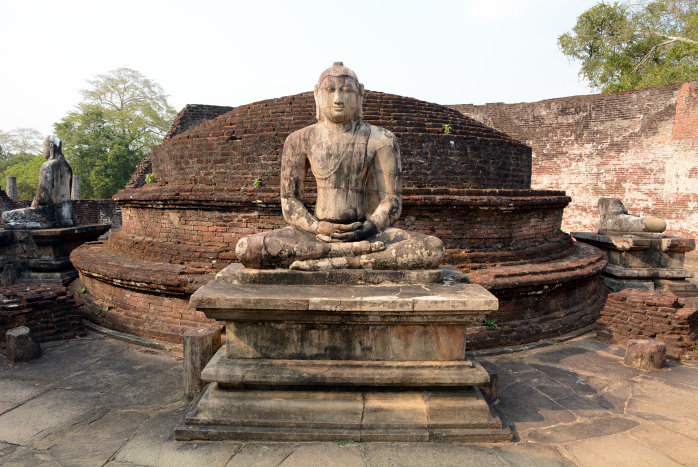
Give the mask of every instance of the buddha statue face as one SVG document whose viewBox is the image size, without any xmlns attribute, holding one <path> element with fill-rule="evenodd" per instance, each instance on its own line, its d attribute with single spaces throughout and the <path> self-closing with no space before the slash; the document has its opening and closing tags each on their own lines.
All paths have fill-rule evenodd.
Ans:
<svg viewBox="0 0 698 467">
<path fill-rule="evenodd" d="M 62 143 L 60 139 L 53 135 L 50 135 L 45 138 L 43 146 L 43 155 L 46 160 L 53 159 L 59 157 L 62 153 Z"/>
<path fill-rule="evenodd" d="M 315 87 L 314 93 L 316 106 L 316 116 L 319 121 L 328 120 L 334 123 L 343 123 L 359 119 L 362 115 L 362 103 L 364 91 L 363 87 L 358 81 L 355 74 L 340 62 L 336 62 L 333 66 L 323 72 L 318 83 Z"/>
</svg>

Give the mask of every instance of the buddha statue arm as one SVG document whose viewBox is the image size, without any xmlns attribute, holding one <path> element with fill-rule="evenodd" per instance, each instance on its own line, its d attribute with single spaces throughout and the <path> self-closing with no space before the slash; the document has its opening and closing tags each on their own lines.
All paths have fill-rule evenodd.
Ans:
<svg viewBox="0 0 698 467">
<path fill-rule="evenodd" d="M 401 170 L 399 153 L 399 149 L 396 138 L 391 133 L 390 144 L 383 146 L 377 150 L 373 161 L 373 165 L 376 183 L 380 198 L 380 201 L 374 212 L 370 215 L 369 220 L 375 224 L 378 230 L 382 230 L 390 226 L 399 218 L 402 206 L 401 185 Z"/>
<path fill-rule="evenodd" d="M 309 164 L 305 153 L 299 150 L 298 145 L 298 138 L 294 138 L 295 134 L 291 134 L 287 139 L 284 145 L 282 156 L 282 160 L 281 181 L 280 185 L 282 214 L 284 219 L 287 223 L 300 229 L 312 233 L 316 233 L 318 226 L 318 220 L 312 216 L 300 199 L 303 193 L 305 179 Z"/>
</svg>

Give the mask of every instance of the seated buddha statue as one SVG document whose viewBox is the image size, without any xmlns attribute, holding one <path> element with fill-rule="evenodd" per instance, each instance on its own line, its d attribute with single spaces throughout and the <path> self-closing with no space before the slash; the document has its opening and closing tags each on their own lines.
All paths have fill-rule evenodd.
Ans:
<svg viewBox="0 0 698 467">
<path fill-rule="evenodd" d="M 339 61 L 321 74 L 314 90 L 317 123 L 294 132 L 288 136 L 283 147 L 280 187 L 282 214 L 289 227 L 251 235 L 240 239 L 235 247 L 238 260 L 247 268 L 287 268 L 308 271 L 344 268 L 384 269 L 427 269 L 437 267 L 444 255 L 443 241 L 435 237 L 391 227 L 400 216 L 402 207 L 400 158 L 398 140 L 390 131 L 370 124 L 362 120 L 363 87 L 355 73 Z M 309 169 L 316 180 L 317 198 L 313 214 L 302 203 L 305 179 Z"/>
<path fill-rule="evenodd" d="M 69 227 L 76 225 L 71 197 L 72 179 L 72 170 L 62 153 L 62 142 L 56 137 L 51 135 L 45 139 L 43 147 L 43 154 L 47 161 L 43 163 L 40 169 L 37 193 L 32 202 L 30 207 L 2 212 L 2 218 L 6 229 L 39 229 Z"/>
</svg>

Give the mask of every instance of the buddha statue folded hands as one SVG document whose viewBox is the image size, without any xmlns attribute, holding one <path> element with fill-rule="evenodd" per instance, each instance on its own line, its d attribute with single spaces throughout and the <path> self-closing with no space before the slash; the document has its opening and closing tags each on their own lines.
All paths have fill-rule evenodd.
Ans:
<svg viewBox="0 0 698 467">
<path fill-rule="evenodd" d="M 281 192 L 282 215 L 289 227 L 242 238 L 235 248 L 240 263 L 249 268 L 285 268 L 304 270 L 316 270 L 340 268 L 388 269 L 424 269 L 437 267 L 444 255 L 444 244 L 436 237 L 390 227 L 400 216 L 402 205 L 399 145 L 395 136 L 388 130 L 371 125 L 362 120 L 362 105 L 364 90 L 353 71 L 338 62 L 322 73 L 314 90 L 317 123 L 290 134 L 285 142 L 282 155 Z M 314 215 L 310 213 L 301 200 L 304 181 L 309 168 L 316 181 L 317 197 Z"/>
</svg>

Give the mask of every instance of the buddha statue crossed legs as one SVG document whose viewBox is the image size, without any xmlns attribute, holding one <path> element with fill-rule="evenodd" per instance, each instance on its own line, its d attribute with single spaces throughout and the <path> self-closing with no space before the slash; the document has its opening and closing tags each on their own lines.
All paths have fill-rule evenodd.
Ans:
<svg viewBox="0 0 698 467">
<path fill-rule="evenodd" d="M 289 227 L 242 238 L 235 248 L 240 263 L 249 268 L 266 268 L 287 267 L 300 270 L 318 270 L 340 268 L 390 269 L 424 269 L 437 267 L 445 253 L 443 243 L 435 237 L 391 227 L 400 215 L 402 206 L 400 157 L 397 139 L 390 131 L 368 124 L 362 120 L 362 105 L 364 90 L 353 71 L 338 62 L 322 73 L 314 90 L 317 123 L 292 133 L 285 141 L 282 157 L 281 190 L 282 215 Z M 317 184 L 317 201 L 314 215 L 302 204 L 303 184 L 309 168 Z"/>
</svg>

